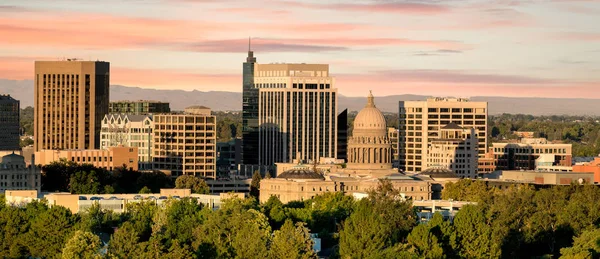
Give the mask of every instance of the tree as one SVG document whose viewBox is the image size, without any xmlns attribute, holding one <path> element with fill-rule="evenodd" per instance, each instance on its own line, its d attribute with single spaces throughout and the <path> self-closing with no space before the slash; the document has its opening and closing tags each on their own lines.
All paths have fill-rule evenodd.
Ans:
<svg viewBox="0 0 600 259">
<path fill-rule="evenodd" d="M 271 230 L 266 216 L 255 209 L 255 202 L 250 199 L 242 200 L 235 198 L 231 199 L 227 199 L 219 210 L 208 214 L 204 223 L 198 226 L 194 232 L 194 241 L 192 248 L 205 258 L 264 258 L 268 256 L 268 246 L 271 236 Z"/>
<path fill-rule="evenodd" d="M 100 238 L 96 235 L 90 232 L 80 231 L 75 231 L 74 236 L 67 241 L 63 250 L 62 251 L 62 259 L 76 259 L 80 258 L 84 259 L 97 258 L 102 258 L 100 254 L 101 243 Z"/>
<path fill-rule="evenodd" d="M 340 235 L 340 241 L 339 246 L 341 258 L 376 258 L 384 250 L 392 245 L 389 239 L 390 233 L 393 231 L 380 214 L 374 212 L 374 205 L 364 198 L 358 202 L 354 211 L 344 223 Z"/>
<path fill-rule="evenodd" d="M 70 177 L 69 191 L 73 194 L 96 194 L 100 193 L 101 188 L 101 184 L 95 171 L 86 172 L 82 171 L 76 173 Z"/>
<path fill-rule="evenodd" d="M 208 194 L 209 192 L 209 188 L 207 184 L 204 180 L 194 176 L 190 175 L 182 175 L 178 177 L 177 178 L 175 182 L 175 188 L 182 189 L 191 189 L 192 193 L 204 194 Z"/>
<path fill-rule="evenodd" d="M 120 227 L 119 227 L 111 237 L 107 250 L 107 252 L 110 257 L 121 258 L 134 258 L 137 256 L 139 256 L 140 250 L 138 246 L 139 238 L 139 234 L 131 222 L 126 222 Z"/>
<path fill-rule="evenodd" d="M 43 258 L 51 258 L 60 255 L 65 243 L 71 235 L 76 218 L 76 216 L 73 216 L 69 210 L 61 206 L 54 206 L 40 213 L 33 220 L 29 231 L 26 237 L 26 243 L 30 252 L 32 257 Z"/>
<path fill-rule="evenodd" d="M 138 177 L 136 181 L 136 185 L 138 190 L 144 187 L 148 187 L 151 191 L 151 193 L 159 193 L 161 188 L 172 188 L 173 186 L 172 178 L 164 173 L 159 171 L 154 171 L 148 172 L 143 173 Z"/>
<path fill-rule="evenodd" d="M 409 244 L 416 248 L 417 254 L 422 258 L 434 259 L 435 258 L 444 258 L 444 251 L 443 246 L 438 238 L 429 224 L 422 224 L 415 227 L 409 235 L 407 239 Z"/>
<path fill-rule="evenodd" d="M 257 171 L 255 171 L 252 177 L 250 188 L 250 195 L 256 198 L 257 199 L 259 199 L 260 182 L 262 178 L 259 172 Z"/>
<path fill-rule="evenodd" d="M 561 254 L 561 258 L 596 258 L 600 257 L 600 229 L 595 228 L 584 231 L 580 236 L 574 238 L 573 247 L 564 248 L 560 249 Z"/>
<path fill-rule="evenodd" d="M 466 258 L 500 258 L 500 244 L 499 240 L 495 240 L 493 229 L 487 224 L 483 207 L 479 205 L 466 205 L 458 212 L 454 220 L 454 225 L 459 244 L 458 252 L 461 257 Z"/>
<path fill-rule="evenodd" d="M 142 194 L 149 194 L 153 192 L 147 187 L 145 186 L 141 189 L 140 189 L 139 193 Z"/>
<path fill-rule="evenodd" d="M 269 257 L 274 259 L 283 258 L 295 259 L 306 258 L 316 258 L 316 255 L 313 250 L 313 242 L 310 237 L 309 230 L 305 227 L 303 223 L 298 223 L 294 226 L 291 220 L 287 219 L 280 230 L 274 231 L 273 238 L 269 252 Z"/>
</svg>

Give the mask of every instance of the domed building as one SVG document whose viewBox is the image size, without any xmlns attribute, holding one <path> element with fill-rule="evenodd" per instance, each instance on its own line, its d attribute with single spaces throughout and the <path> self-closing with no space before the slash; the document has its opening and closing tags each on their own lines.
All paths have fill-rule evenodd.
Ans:
<svg viewBox="0 0 600 259">
<path fill-rule="evenodd" d="M 281 202 L 286 203 L 295 200 L 299 201 L 309 199 L 317 195 L 329 192 L 341 192 L 348 195 L 364 194 L 378 185 L 380 179 L 387 179 L 408 198 L 416 200 L 429 200 L 433 195 L 432 181 L 420 179 L 409 175 L 399 174 L 397 170 L 392 168 L 392 146 L 387 134 L 386 120 L 381 111 L 376 107 L 373 95 L 369 93 L 365 107 L 359 112 L 354 121 L 353 135 L 348 140 L 348 162 L 345 169 L 341 164 L 330 163 L 311 165 L 304 165 L 288 163 L 277 163 L 277 169 L 279 173 L 276 178 L 264 179 L 260 181 L 260 202 L 265 202 L 272 196 L 277 197 Z"/>
<path fill-rule="evenodd" d="M 370 170 L 387 170 L 392 169 L 392 159 L 391 155 L 392 149 L 391 143 L 387 134 L 387 127 L 385 118 L 379 109 L 376 107 L 372 93 L 369 93 L 365 107 L 359 112 L 354 121 L 352 136 L 348 141 L 348 161 L 347 168 L 351 171 L 353 170 L 362 171 L 363 174 Z"/>
</svg>

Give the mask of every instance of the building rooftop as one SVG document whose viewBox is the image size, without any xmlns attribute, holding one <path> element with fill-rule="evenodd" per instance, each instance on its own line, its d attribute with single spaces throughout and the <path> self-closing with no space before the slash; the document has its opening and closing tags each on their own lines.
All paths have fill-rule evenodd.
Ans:
<svg viewBox="0 0 600 259">
<path fill-rule="evenodd" d="M 445 126 L 441 128 L 444 130 L 461 130 L 465 128 L 461 127 L 455 123 L 453 122 L 448 124 Z"/>
<path fill-rule="evenodd" d="M 431 167 L 421 172 L 419 175 L 425 175 L 435 179 L 436 178 L 460 178 L 451 170 L 446 168 L 436 167 Z"/>
<path fill-rule="evenodd" d="M 290 169 L 277 176 L 277 178 L 282 179 L 307 179 L 324 180 L 324 178 L 321 174 L 317 173 L 312 170 L 305 167 L 294 167 Z"/>
</svg>

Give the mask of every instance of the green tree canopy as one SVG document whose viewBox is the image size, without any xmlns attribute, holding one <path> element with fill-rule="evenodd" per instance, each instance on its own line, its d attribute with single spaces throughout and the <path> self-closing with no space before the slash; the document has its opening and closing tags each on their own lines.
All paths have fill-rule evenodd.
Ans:
<svg viewBox="0 0 600 259">
<path fill-rule="evenodd" d="M 63 250 L 62 251 L 62 259 L 84 259 L 103 258 L 100 254 L 100 249 L 102 244 L 100 238 L 96 235 L 90 232 L 82 231 L 76 231 L 73 236 L 67 241 Z"/>
<path fill-rule="evenodd" d="M 281 229 L 273 232 L 273 238 L 269 252 L 269 257 L 275 259 L 279 258 L 300 259 L 316 258 L 316 255 L 313 250 L 313 242 L 310 237 L 309 230 L 305 227 L 303 223 L 297 223 L 295 226 L 291 220 L 286 220 Z"/>
<path fill-rule="evenodd" d="M 175 188 L 182 189 L 192 189 L 190 190 L 194 193 L 203 194 L 208 194 L 209 192 L 209 188 L 207 184 L 204 180 L 194 176 L 190 175 L 181 175 L 176 178 L 175 184 Z"/>
</svg>

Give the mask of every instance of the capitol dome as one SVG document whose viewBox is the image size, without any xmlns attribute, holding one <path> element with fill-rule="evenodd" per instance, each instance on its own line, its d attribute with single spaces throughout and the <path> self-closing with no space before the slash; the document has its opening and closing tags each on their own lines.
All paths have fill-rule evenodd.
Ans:
<svg viewBox="0 0 600 259">
<path fill-rule="evenodd" d="M 370 92 L 365 107 L 359 112 L 354 121 L 354 127 L 352 131 L 352 135 L 348 140 L 348 161 L 347 168 L 357 170 L 371 170 L 392 169 L 391 156 L 392 146 L 387 134 L 386 120 L 380 110 L 376 108 L 373 95 Z"/>
<path fill-rule="evenodd" d="M 324 180 L 324 178 L 321 174 L 314 172 L 314 171 L 307 168 L 299 167 L 294 167 L 290 169 L 277 176 L 277 178 L 287 179 L 306 180 Z"/>
<path fill-rule="evenodd" d="M 373 94 L 369 93 L 367 104 L 365 106 L 356 116 L 353 125 L 353 136 L 385 136 L 387 133 L 387 129 L 386 122 L 385 118 L 379 109 L 375 106 Z"/>
</svg>

